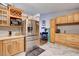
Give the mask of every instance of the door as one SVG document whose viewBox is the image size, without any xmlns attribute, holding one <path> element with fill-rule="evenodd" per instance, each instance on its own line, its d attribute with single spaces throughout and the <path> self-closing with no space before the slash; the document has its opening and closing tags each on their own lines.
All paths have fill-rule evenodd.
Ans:
<svg viewBox="0 0 79 59">
<path fill-rule="evenodd" d="M 35 21 L 35 32 L 39 38 L 39 21 Z"/>
<path fill-rule="evenodd" d="M 55 37 L 56 25 L 55 19 L 54 19 L 50 21 L 50 41 L 54 43 L 55 41 Z"/>
</svg>

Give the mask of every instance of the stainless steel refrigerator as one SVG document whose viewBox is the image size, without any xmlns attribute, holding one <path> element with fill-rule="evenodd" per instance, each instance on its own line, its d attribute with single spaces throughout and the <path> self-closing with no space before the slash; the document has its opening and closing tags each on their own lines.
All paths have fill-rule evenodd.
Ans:
<svg viewBox="0 0 79 59">
<path fill-rule="evenodd" d="M 32 50 L 37 47 L 37 43 L 36 45 L 35 40 L 38 40 L 39 32 L 39 22 L 35 20 L 31 19 L 28 19 L 28 18 L 24 20 L 23 23 L 23 33 L 25 36 L 25 51 L 27 52 Z"/>
</svg>

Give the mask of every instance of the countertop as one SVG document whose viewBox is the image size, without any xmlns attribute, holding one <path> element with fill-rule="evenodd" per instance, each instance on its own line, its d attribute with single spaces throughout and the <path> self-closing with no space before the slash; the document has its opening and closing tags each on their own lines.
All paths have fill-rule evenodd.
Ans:
<svg viewBox="0 0 79 59">
<path fill-rule="evenodd" d="M 23 35 L 19 35 L 17 36 L 10 36 L 0 37 L 0 40 L 12 39 L 17 38 L 21 38 L 25 36 Z"/>
<path fill-rule="evenodd" d="M 79 34 L 73 33 L 74 34 L 70 33 L 56 33 L 56 35 L 79 35 Z"/>
</svg>

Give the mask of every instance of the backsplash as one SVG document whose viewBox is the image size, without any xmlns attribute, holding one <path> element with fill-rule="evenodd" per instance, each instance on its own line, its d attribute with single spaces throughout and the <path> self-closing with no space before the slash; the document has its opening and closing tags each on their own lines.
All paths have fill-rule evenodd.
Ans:
<svg viewBox="0 0 79 59">
<path fill-rule="evenodd" d="M 6 28 L 0 27 L 0 37 L 7 36 L 9 36 L 9 31 L 13 31 L 12 32 L 13 37 L 15 34 L 20 32 L 20 29 L 16 28 L 11 29 L 13 28 Z"/>
<path fill-rule="evenodd" d="M 62 33 L 66 32 L 64 33 L 75 34 L 79 34 L 79 25 L 66 25 L 64 26 L 58 26 L 58 29 L 60 29 L 60 32 Z"/>
</svg>

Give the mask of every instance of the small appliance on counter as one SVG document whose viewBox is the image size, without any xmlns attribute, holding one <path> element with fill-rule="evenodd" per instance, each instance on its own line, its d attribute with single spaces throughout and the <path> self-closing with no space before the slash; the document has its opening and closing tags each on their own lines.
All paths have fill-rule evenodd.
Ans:
<svg viewBox="0 0 79 59">
<path fill-rule="evenodd" d="M 56 29 L 56 33 L 60 33 L 61 32 L 60 29 Z"/>
<path fill-rule="evenodd" d="M 12 34 L 12 31 L 9 31 L 9 36 L 13 35 Z"/>
</svg>

